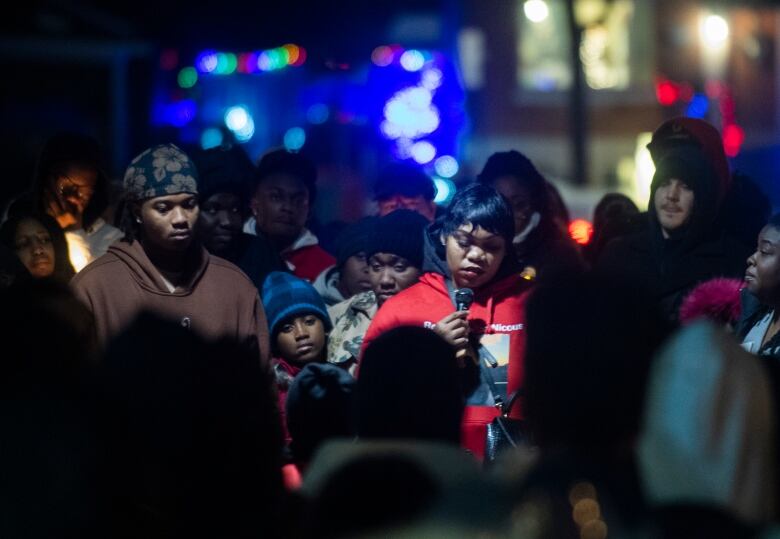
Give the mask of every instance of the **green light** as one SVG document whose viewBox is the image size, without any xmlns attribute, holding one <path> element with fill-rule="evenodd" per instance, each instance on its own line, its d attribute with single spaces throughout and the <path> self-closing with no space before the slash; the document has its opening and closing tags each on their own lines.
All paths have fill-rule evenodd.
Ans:
<svg viewBox="0 0 780 539">
<path fill-rule="evenodd" d="M 287 67 L 290 63 L 290 55 L 288 50 L 284 47 L 280 47 L 276 49 L 280 62 L 281 67 Z"/>
<path fill-rule="evenodd" d="M 226 64 L 224 74 L 229 75 L 235 72 L 237 68 L 238 63 L 236 55 L 232 53 L 225 53 L 225 60 Z"/>
<path fill-rule="evenodd" d="M 278 49 L 272 49 L 267 51 L 270 60 L 271 68 L 274 69 L 280 69 L 286 66 L 286 64 L 282 55 Z"/>
<path fill-rule="evenodd" d="M 196 69 L 193 67 L 186 67 L 180 70 L 177 78 L 178 84 L 182 88 L 191 88 L 197 83 L 198 79 L 198 75 Z"/>
</svg>

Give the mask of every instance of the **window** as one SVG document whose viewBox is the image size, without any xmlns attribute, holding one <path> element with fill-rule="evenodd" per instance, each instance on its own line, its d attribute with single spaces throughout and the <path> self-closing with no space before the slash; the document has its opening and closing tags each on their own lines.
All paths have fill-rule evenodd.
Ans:
<svg viewBox="0 0 780 539">
<path fill-rule="evenodd" d="M 586 85 L 595 90 L 623 91 L 650 80 L 650 58 L 646 51 L 651 48 L 649 16 L 647 3 L 630 0 L 575 0 L 575 17 L 582 30 L 582 39 L 579 49 Z M 572 77 L 570 62 L 570 36 L 565 0 L 517 0 L 516 19 L 518 64 L 517 81 L 523 92 L 548 92 L 565 91 L 571 87 Z"/>
</svg>

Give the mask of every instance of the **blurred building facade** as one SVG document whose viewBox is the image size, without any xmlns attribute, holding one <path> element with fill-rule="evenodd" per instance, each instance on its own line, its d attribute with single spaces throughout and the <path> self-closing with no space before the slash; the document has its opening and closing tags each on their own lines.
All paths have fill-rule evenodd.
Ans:
<svg viewBox="0 0 780 539">
<path fill-rule="evenodd" d="M 493 151 L 515 147 L 528 154 L 549 177 L 569 181 L 581 177 L 591 186 L 621 189 L 645 203 L 652 171 L 648 157 L 640 151 L 653 129 L 666 119 L 678 115 L 696 116 L 712 122 L 723 132 L 726 149 L 736 166 L 748 169 L 769 192 L 772 188 L 770 161 L 780 137 L 780 90 L 778 60 L 780 9 L 768 2 L 727 4 L 688 0 L 515 0 L 511 2 L 464 1 L 464 24 L 459 33 L 459 49 L 473 130 L 465 154 L 466 160 L 481 163 Z M 579 131 L 584 147 L 584 173 L 577 174 L 572 134 Z M 573 57 L 579 60 L 583 87 L 577 93 Z M 586 111 L 579 120 L 574 113 L 579 103 Z M 579 40 L 579 46 L 572 47 L 572 39 Z"/>
</svg>

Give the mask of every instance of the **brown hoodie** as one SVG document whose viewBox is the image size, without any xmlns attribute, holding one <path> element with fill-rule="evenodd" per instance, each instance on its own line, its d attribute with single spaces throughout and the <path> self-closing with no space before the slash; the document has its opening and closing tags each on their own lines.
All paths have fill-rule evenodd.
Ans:
<svg viewBox="0 0 780 539">
<path fill-rule="evenodd" d="M 113 244 L 104 255 L 89 265 L 72 279 L 71 285 L 76 295 L 94 314 L 97 338 L 102 346 L 119 333 L 142 311 L 146 310 L 175 321 L 207 338 L 231 337 L 251 346 L 257 344 L 263 364 L 267 362 L 269 355 L 269 341 L 266 317 L 256 289 L 249 279 L 239 268 L 227 261 L 211 255 L 201 247 L 194 249 L 188 264 L 188 278 L 181 291 L 169 292 L 160 275 L 137 240 L 130 243 L 121 241 Z"/>
</svg>

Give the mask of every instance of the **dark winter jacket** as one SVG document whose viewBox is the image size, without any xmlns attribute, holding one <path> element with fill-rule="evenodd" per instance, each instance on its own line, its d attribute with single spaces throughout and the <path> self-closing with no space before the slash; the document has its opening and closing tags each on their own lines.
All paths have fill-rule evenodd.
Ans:
<svg viewBox="0 0 780 539">
<path fill-rule="evenodd" d="M 664 315 L 672 322 L 677 322 L 679 307 L 686 293 L 699 283 L 717 277 L 741 277 L 744 273 L 745 261 L 753 249 L 727 232 L 721 216 L 721 208 L 731 186 L 731 178 L 719 134 L 712 126 L 701 121 L 688 118 L 678 118 L 665 123 L 655 132 L 649 147 L 656 164 L 656 172 L 652 181 L 646 228 L 636 234 L 618 239 L 608 244 L 597 264 L 600 268 L 631 276 L 654 295 Z M 655 208 L 654 200 L 656 191 L 669 178 L 681 178 L 694 192 L 694 203 L 692 212 L 686 224 L 670 232 L 669 239 L 664 238 Z"/>
</svg>

